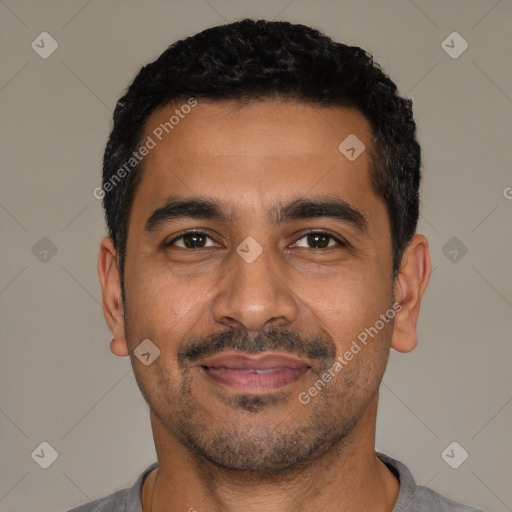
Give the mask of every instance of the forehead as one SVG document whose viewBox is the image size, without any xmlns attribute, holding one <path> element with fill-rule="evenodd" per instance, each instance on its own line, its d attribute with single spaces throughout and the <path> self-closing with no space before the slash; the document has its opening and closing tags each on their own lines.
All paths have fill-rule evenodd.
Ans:
<svg viewBox="0 0 512 512">
<path fill-rule="evenodd" d="M 154 146 L 145 158 L 143 174 L 132 209 L 147 217 L 150 209 L 160 206 L 169 195 L 190 196 L 207 196 L 230 205 L 235 212 L 255 214 L 254 208 L 270 210 L 276 203 L 310 195 L 336 195 L 351 204 L 379 201 L 374 194 L 369 180 L 370 152 L 373 134 L 369 121 L 356 110 L 343 107 L 322 107 L 308 104 L 277 101 L 261 101 L 241 106 L 234 102 L 218 102 L 198 100 L 194 108 L 183 108 L 187 100 L 162 107 L 151 114 L 146 123 L 143 140 L 153 140 Z M 350 160 L 345 152 L 346 140 L 358 151 L 366 147 L 355 160 Z"/>
<path fill-rule="evenodd" d="M 257 156 L 283 154 L 304 155 L 311 154 L 318 156 L 318 151 L 336 152 L 343 137 L 352 133 L 363 139 L 371 140 L 372 132 L 369 122 L 360 112 L 352 108 L 333 106 L 325 107 L 308 103 L 274 100 L 256 101 L 249 104 L 242 104 L 232 101 L 215 102 L 210 100 L 197 100 L 197 106 L 185 109 L 187 101 L 173 103 L 155 111 L 148 118 L 145 128 L 145 135 L 154 137 L 158 146 L 162 147 L 174 140 L 176 151 L 183 155 L 192 150 L 197 155 L 212 153 L 216 155 L 253 155 Z M 187 142 L 185 147 L 177 148 L 176 143 Z"/>
</svg>

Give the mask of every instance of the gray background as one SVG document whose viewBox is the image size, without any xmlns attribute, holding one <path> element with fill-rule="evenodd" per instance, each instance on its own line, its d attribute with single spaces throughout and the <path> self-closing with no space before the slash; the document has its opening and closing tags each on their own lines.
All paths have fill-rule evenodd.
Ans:
<svg viewBox="0 0 512 512">
<path fill-rule="evenodd" d="M 100 184 L 100 164 L 115 102 L 141 66 L 157 57 L 172 41 L 213 25 L 249 16 L 306 23 L 323 30 L 337 40 L 366 47 L 397 83 L 402 94 L 413 97 L 424 157 L 423 208 L 419 231 L 429 237 L 434 269 L 422 309 L 417 350 L 407 355 L 392 353 L 382 388 L 376 448 L 407 463 L 417 480 L 459 500 L 496 512 L 512 511 L 511 460 L 512 387 L 510 365 L 512 354 L 512 175 L 510 164 L 512 121 L 512 4 L 509 0 L 283 1 L 187 0 L 154 2 L 82 0 L 64 1 L 0 0 L 1 61 L 0 82 L 1 132 L 0 222 L 2 230 L 0 400 L 1 456 L 0 511 L 60 511 L 127 486 L 155 459 L 147 408 L 133 379 L 128 358 L 117 358 L 108 351 L 110 336 L 103 317 L 96 267 L 98 244 L 104 233 L 101 205 L 91 192 Z M 44 471 L 30 455 L 45 440 L 59 453 L 56 461 Z M 470 454 L 458 469 L 452 469 L 440 455 L 455 440 Z M 452 59 L 440 44 L 455 30 L 470 44 L 460 57 Z M 45 60 L 30 45 L 46 30 L 60 46 Z M 457 447 L 450 457 L 456 462 L 462 452 Z M 448 42 L 458 51 L 461 41 Z"/>
</svg>

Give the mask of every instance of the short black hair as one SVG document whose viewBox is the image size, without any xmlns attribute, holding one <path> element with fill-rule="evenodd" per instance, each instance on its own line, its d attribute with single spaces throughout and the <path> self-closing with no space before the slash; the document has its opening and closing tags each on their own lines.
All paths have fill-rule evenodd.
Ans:
<svg viewBox="0 0 512 512">
<path fill-rule="evenodd" d="M 134 161 L 133 156 L 141 144 L 146 121 L 153 111 L 172 102 L 206 99 L 216 101 L 239 101 L 243 103 L 269 99 L 303 102 L 325 106 L 342 106 L 356 108 L 370 122 L 373 132 L 370 175 L 374 191 L 386 204 L 390 224 L 393 260 L 392 273 L 396 277 L 403 252 L 415 232 L 419 214 L 419 191 L 421 158 L 412 111 L 412 101 L 398 95 L 396 86 L 364 49 L 339 43 L 311 27 L 287 22 L 245 19 L 240 21 L 210 28 L 172 44 L 154 62 L 142 67 L 127 91 L 119 100 L 115 108 L 113 127 L 104 153 L 102 195 L 108 229 L 118 254 L 124 299 L 124 269 L 129 217 L 135 193 L 143 171 L 143 161 Z"/>
</svg>

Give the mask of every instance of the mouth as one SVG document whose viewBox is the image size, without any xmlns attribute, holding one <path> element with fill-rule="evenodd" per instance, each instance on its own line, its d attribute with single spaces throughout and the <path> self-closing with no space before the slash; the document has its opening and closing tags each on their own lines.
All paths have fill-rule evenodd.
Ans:
<svg viewBox="0 0 512 512">
<path fill-rule="evenodd" d="M 305 361 L 291 356 L 275 353 L 250 354 L 246 353 L 222 353 L 199 362 L 198 365 L 207 377 L 218 383 L 235 391 L 255 393 L 262 393 L 278 389 L 296 382 L 312 367 Z"/>
</svg>

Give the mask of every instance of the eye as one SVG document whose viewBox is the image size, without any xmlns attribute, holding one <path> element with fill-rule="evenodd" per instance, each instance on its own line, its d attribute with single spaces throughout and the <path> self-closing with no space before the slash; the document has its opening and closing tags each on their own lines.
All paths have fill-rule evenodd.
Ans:
<svg viewBox="0 0 512 512">
<path fill-rule="evenodd" d="M 310 232 L 303 236 L 298 241 L 295 245 L 300 247 L 304 247 L 308 248 L 312 246 L 316 246 L 315 249 L 323 249 L 335 246 L 337 245 L 342 246 L 346 246 L 346 243 L 327 232 Z M 305 240 L 306 245 L 299 245 L 300 240 Z M 328 243 L 330 238 L 334 243 L 332 244 Z"/>
<path fill-rule="evenodd" d="M 175 246 L 180 247 L 186 249 L 198 249 L 208 247 L 206 244 L 207 239 L 213 242 L 212 238 L 206 234 L 202 232 L 194 232 L 185 233 L 175 238 L 166 244 L 166 246 Z M 217 245 L 215 244 L 209 246 L 209 247 Z M 181 243 L 175 243 L 179 241 Z"/>
<path fill-rule="evenodd" d="M 294 245 L 300 247 L 319 249 L 324 249 L 336 246 L 347 246 L 345 242 L 327 232 L 316 231 L 307 233 L 300 238 Z M 214 247 L 217 245 L 210 236 L 205 233 L 196 231 L 189 231 L 173 239 L 164 245 L 168 246 L 174 246 L 186 249 L 199 249 L 207 247 Z M 208 240 L 210 240 L 210 245 L 207 245 Z M 302 239 L 304 242 L 300 243 Z"/>
</svg>

